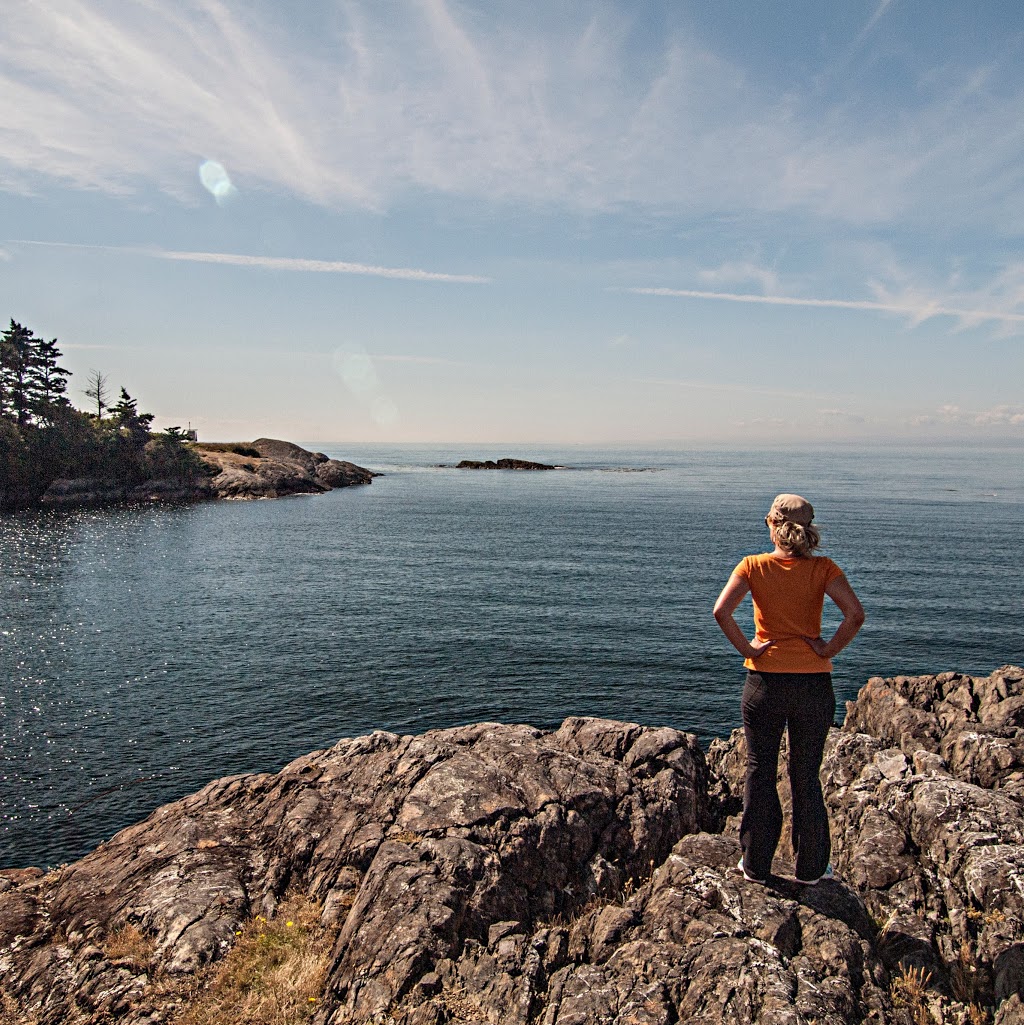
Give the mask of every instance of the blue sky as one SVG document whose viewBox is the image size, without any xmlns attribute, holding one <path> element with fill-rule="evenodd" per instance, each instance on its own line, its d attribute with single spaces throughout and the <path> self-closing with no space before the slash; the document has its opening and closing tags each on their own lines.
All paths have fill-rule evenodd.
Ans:
<svg viewBox="0 0 1024 1025">
<path fill-rule="evenodd" d="M 158 415 L 157 426 L 191 423 L 208 441 L 269 435 L 304 441 L 759 443 L 870 439 L 1024 441 L 1024 13 L 1018 3 L 903 0 L 672 2 L 308 0 L 300 4 L 226 0 L 6 0 L 0 81 L 0 312 L 60 341 L 78 404 L 92 368 Z"/>
</svg>

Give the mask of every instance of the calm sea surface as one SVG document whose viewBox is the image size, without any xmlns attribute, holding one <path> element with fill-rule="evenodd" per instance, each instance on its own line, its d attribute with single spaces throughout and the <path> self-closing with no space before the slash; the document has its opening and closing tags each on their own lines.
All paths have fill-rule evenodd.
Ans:
<svg viewBox="0 0 1024 1025">
<path fill-rule="evenodd" d="M 835 665 L 839 701 L 852 698 L 869 676 L 957 670 L 981 675 L 1024 658 L 1020 570 L 1024 557 L 1024 464 L 1020 449 L 850 448 L 743 453 L 714 449 L 691 452 L 561 449 L 320 446 L 385 474 L 369 486 L 285 500 L 8 516 L 0 523 L 0 866 L 60 863 L 80 856 L 112 833 L 220 775 L 277 769 L 295 756 L 377 728 L 409 733 L 485 719 L 554 727 L 568 715 L 595 715 L 693 730 L 705 742 L 737 726 L 743 667 L 710 618 L 712 602 L 741 556 L 769 548 L 762 519 L 775 492 L 796 491 L 812 499 L 824 531 L 824 551 L 842 565 L 869 612 L 868 625 Z M 507 454 L 570 466 L 550 473 L 470 472 L 435 465 Z"/>
</svg>

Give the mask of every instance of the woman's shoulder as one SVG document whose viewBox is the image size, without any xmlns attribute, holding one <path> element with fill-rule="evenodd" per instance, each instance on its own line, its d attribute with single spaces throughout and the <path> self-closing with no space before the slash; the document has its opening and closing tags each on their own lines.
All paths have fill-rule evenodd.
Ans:
<svg viewBox="0 0 1024 1025">
<path fill-rule="evenodd" d="M 843 570 L 832 559 L 827 556 L 821 555 L 813 555 L 808 557 L 808 561 L 814 562 L 816 570 L 823 573 L 830 579 L 839 575 L 843 575 Z"/>
<path fill-rule="evenodd" d="M 743 558 L 738 565 L 736 571 L 742 575 L 742 571 L 749 571 L 763 567 L 773 561 L 774 555 L 770 552 L 747 555 Z"/>
</svg>

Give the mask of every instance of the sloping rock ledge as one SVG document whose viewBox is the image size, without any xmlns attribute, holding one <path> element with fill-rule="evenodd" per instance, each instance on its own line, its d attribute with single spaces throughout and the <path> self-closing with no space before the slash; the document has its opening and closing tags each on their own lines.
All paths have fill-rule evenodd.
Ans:
<svg viewBox="0 0 1024 1025">
<path fill-rule="evenodd" d="M 331 459 L 322 453 L 308 451 L 295 444 L 273 439 L 261 438 L 236 448 L 250 451 L 245 454 L 198 445 L 197 450 L 213 474 L 210 484 L 217 497 L 237 499 L 272 498 L 300 494 L 319 494 L 338 488 L 369 483 L 378 474 L 350 462 Z"/>
<path fill-rule="evenodd" d="M 322 453 L 309 452 L 297 445 L 279 440 L 262 438 L 252 442 L 230 446 L 196 445 L 196 451 L 206 465 L 209 477 L 198 481 L 152 480 L 129 486 L 118 481 L 83 478 L 54 480 L 40 499 L 40 505 L 49 508 L 69 508 L 127 503 L 200 501 L 219 498 L 242 499 L 273 498 L 301 494 L 320 494 L 337 488 L 370 483 L 377 474 L 350 462 L 331 459 Z"/>
<path fill-rule="evenodd" d="M 468 1021 L 555 1025 L 700 1022 L 783 1023 L 1018 1023 L 1024 1020 L 1024 670 L 1007 665 L 984 679 L 955 674 L 870 680 L 830 738 L 822 776 L 832 818 L 836 879 L 807 889 L 786 878 L 785 850 L 768 885 L 747 883 L 734 871 L 744 752 L 741 733 L 713 743 L 706 756 L 689 733 L 603 720 L 570 718 L 554 733 L 521 726 L 482 724 L 409 736 L 378 732 L 299 758 L 278 773 L 223 778 L 122 832 L 80 861 L 48 873 L 23 869 L 0 874 L 0 990 L 29 1019 L 46 1024 L 173 1022 L 183 1007 L 168 979 L 186 979 L 230 949 L 243 922 L 258 913 L 268 917 L 289 890 L 314 897 L 337 936 L 328 979 L 310 1019 L 321 1025 L 368 1022 L 426 1025 Z M 150 960 L 112 957 L 107 940 L 130 924 L 150 940 Z M 905 983 L 925 979 L 923 996 Z"/>
</svg>

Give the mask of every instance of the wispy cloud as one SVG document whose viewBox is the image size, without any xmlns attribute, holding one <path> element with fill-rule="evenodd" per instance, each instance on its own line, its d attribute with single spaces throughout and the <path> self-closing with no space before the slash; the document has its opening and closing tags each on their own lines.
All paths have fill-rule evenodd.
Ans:
<svg viewBox="0 0 1024 1025">
<path fill-rule="evenodd" d="M 712 285 L 735 284 L 752 282 L 759 286 L 764 293 L 769 294 L 775 292 L 779 286 L 778 274 L 773 270 L 748 261 L 731 261 L 714 268 L 699 270 L 698 276 L 702 282 Z"/>
<path fill-rule="evenodd" d="M 419 269 L 382 267 L 342 261 L 330 261 L 296 258 L 287 258 L 218 253 L 150 250 L 150 254 L 161 259 L 301 272 L 351 274 L 372 276 L 404 280 L 458 283 L 487 283 L 489 278 L 473 275 L 450 274 Z"/>
<path fill-rule="evenodd" d="M 712 382 L 689 379 L 667 378 L 633 378 L 634 383 L 650 386 L 727 393 L 755 395 L 793 399 L 808 399 L 812 400 L 835 399 L 835 395 L 828 395 L 814 392 L 744 384 L 733 382 Z"/>
<path fill-rule="evenodd" d="M 859 34 L 854 45 L 856 46 L 863 42 L 890 7 L 894 0 L 880 0 L 876 8 L 871 17 Z"/>
<path fill-rule="evenodd" d="M 148 247 L 125 247 L 31 240 L 9 240 L 10 244 L 143 255 L 158 259 L 246 267 L 259 269 L 298 272 L 363 275 L 402 280 L 470 284 L 489 283 L 491 279 L 483 276 L 445 273 L 423 269 L 377 266 L 351 262 L 222 253 L 177 251 Z"/>
<path fill-rule="evenodd" d="M 1024 324 L 1024 313 L 997 310 L 967 309 L 945 306 L 930 300 L 883 301 L 828 299 L 787 296 L 720 292 L 684 289 L 634 287 L 622 289 L 633 294 L 784 306 L 822 308 L 892 313 L 908 316 L 919 323 L 936 316 L 951 316 L 966 324 L 977 324 L 992 321 L 1009 324 Z"/>
<path fill-rule="evenodd" d="M 944 404 L 932 413 L 919 416 L 913 422 L 920 426 L 949 425 L 960 425 L 987 428 L 1009 427 L 1013 428 L 1024 427 L 1024 405 L 999 404 L 987 409 L 977 410 L 966 409 L 956 404 Z"/>
<path fill-rule="evenodd" d="M 652 45 L 621 7 L 583 5 L 568 17 L 540 4 L 530 19 L 495 4 L 469 14 L 448 0 L 399 0 L 395 5 L 356 0 L 334 6 L 312 33 L 309 17 L 285 19 L 273 7 L 216 0 L 180 0 L 173 4 L 100 0 L 8 4 L 4 12 L 5 45 L 0 56 L 0 184 L 30 192 L 54 181 L 117 194 L 155 187 L 198 203 L 203 198 L 197 169 L 205 160 L 219 164 L 241 194 L 266 188 L 332 207 L 382 208 L 411 191 L 597 209 L 631 206 L 661 212 L 788 211 L 866 223 L 903 217 L 933 223 L 979 219 L 1011 231 L 1024 223 L 1019 177 L 1024 141 L 1019 115 L 1023 91 L 1016 77 L 965 91 L 952 71 L 921 85 L 913 96 L 893 93 L 884 105 L 854 94 L 823 110 L 818 98 L 764 78 L 754 90 L 743 71 L 688 32 L 670 31 Z M 865 32 L 885 14 L 891 0 L 881 0 Z"/>
<path fill-rule="evenodd" d="M 377 362 L 422 365 L 431 365 L 455 367 L 461 367 L 468 366 L 467 362 L 438 357 L 388 354 L 370 354 L 372 359 Z"/>
<path fill-rule="evenodd" d="M 135 347 L 130 346 L 106 344 L 66 343 L 61 343 L 61 350 L 92 351 L 129 351 Z"/>
<path fill-rule="evenodd" d="M 818 415 L 826 421 L 853 424 L 862 424 L 867 422 L 866 417 L 862 414 L 839 408 L 824 408 L 817 410 Z"/>
<path fill-rule="evenodd" d="M 623 333 L 614 337 L 607 342 L 607 347 L 611 349 L 620 349 L 631 348 L 636 345 L 636 339 L 627 333 Z"/>
</svg>

